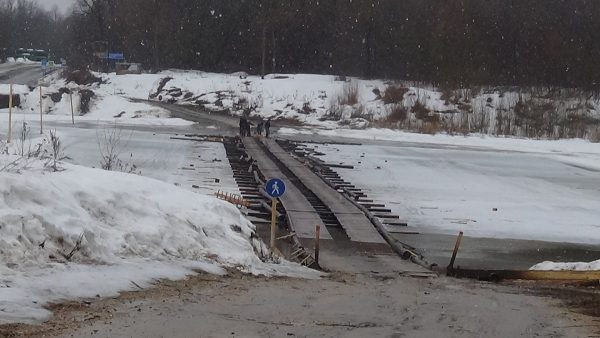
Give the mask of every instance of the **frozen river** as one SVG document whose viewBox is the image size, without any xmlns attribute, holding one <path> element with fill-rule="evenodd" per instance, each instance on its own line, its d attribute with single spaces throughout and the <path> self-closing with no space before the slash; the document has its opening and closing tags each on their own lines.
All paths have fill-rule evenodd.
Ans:
<svg viewBox="0 0 600 338">
<path fill-rule="evenodd" d="M 524 152 L 439 145 L 424 145 L 396 142 L 370 142 L 364 145 L 309 145 L 326 154 L 321 158 L 327 162 L 355 165 L 355 169 L 336 169 L 341 176 L 363 190 L 371 198 L 386 205 L 409 224 L 407 228 L 401 227 L 394 236 L 403 242 L 415 247 L 433 262 L 445 266 L 448 262 L 455 238 L 459 231 L 464 231 L 466 237 L 461 248 L 457 262 L 463 266 L 478 268 L 514 268 L 525 269 L 543 260 L 566 261 L 592 261 L 600 257 L 600 171 L 589 164 L 596 154 Z"/>
</svg>

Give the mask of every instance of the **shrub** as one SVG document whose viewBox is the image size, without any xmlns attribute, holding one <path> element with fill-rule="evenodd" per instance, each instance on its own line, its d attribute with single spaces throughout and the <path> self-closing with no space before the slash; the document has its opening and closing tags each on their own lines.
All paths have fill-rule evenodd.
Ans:
<svg viewBox="0 0 600 338">
<path fill-rule="evenodd" d="M 354 105 L 358 103 L 358 85 L 355 83 L 350 82 L 344 85 L 342 94 L 338 98 L 337 100 L 339 105 Z"/>
<path fill-rule="evenodd" d="M 400 104 L 396 104 L 389 108 L 389 113 L 387 117 L 387 121 L 390 122 L 395 123 L 400 122 L 406 120 L 406 119 L 408 115 L 407 111 Z"/>
<path fill-rule="evenodd" d="M 342 115 L 344 114 L 344 109 L 342 106 L 336 105 L 332 105 L 330 109 L 329 107 L 329 112 L 325 118 L 327 120 L 338 121 L 342 119 Z"/>
<path fill-rule="evenodd" d="M 432 121 L 430 122 L 424 122 L 419 128 L 419 132 L 425 134 L 429 134 L 433 135 L 439 132 L 440 130 L 440 125 L 439 121 Z"/>
<path fill-rule="evenodd" d="M 303 105 L 302 109 L 299 111 L 300 113 L 309 114 L 314 112 L 315 110 L 310 106 L 310 102 L 304 102 Z"/>
<path fill-rule="evenodd" d="M 400 103 L 404 100 L 404 95 L 409 91 L 408 88 L 403 87 L 389 86 L 385 89 L 385 91 L 383 97 L 383 102 L 386 104 L 395 104 Z"/>
<path fill-rule="evenodd" d="M 80 97 L 80 114 L 83 115 L 87 114 L 89 112 L 91 99 L 95 96 L 94 92 L 90 90 L 85 89 L 79 91 Z"/>
<path fill-rule="evenodd" d="M 357 108 L 352 110 L 350 117 L 351 119 L 360 118 L 364 118 L 365 112 L 365 107 L 362 105 L 358 105 L 358 107 Z"/>
<path fill-rule="evenodd" d="M 415 115 L 416 118 L 420 120 L 427 120 L 430 115 L 430 110 L 426 108 L 424 104 L 417 100 L 412 108 L 412 111 Z"/>
<path fill-rule="evenodd" d="M 94 75 L 88 70 L 73 70 L 67 67 L 62 74 L 63 78 L 65 78 L 66 82 L 73 82 L 78 85 L 87 85 L 95 83 L 102 83 L 102 79 Z"/>
<path fill-rule="evenodd" d="M 454 96 L 454 94 L 452 90 L 447 88 L 444 88 L 441 94 L 441 100 L 445 100 L 444 101 L 447 106 L 452 100 Z"/>
</svg>

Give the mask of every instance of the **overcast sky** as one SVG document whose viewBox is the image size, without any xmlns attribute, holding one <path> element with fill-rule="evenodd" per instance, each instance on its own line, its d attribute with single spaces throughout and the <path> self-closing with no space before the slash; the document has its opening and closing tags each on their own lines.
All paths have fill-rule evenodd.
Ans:
<svg viewBox="0 0 600 338">
<path fill-rule="evenodd" d="M 75 0 L 37 0 L 39 4 L 43 7 L 47 9 L 51 9 L 54 5 L 57 5 L 59 9 L 60 9 L 62 13 L 66 13 L 72 6 L 75 2 Z"/>
</svg>

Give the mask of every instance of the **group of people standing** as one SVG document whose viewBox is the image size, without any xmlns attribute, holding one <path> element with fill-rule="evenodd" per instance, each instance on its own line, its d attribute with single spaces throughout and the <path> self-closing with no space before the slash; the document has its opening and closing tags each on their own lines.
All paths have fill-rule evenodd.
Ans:
<svg viewBox="0 0 600 338">
<path fill-rule="evenodd" d="M 239 128 L 239 132 L 242 137 L 248 136 L 252 136 L 251 128 L 255 125 L 245 116 L 240 117 Z M 255 131 L 255 135 L 260 135 L 262 136 L 264 132 L 267 139 L 270 135 L 271 118 L 268 118 L 266 122 L 259 118 L 259 119 L 256 125 Z"/>
</svg>

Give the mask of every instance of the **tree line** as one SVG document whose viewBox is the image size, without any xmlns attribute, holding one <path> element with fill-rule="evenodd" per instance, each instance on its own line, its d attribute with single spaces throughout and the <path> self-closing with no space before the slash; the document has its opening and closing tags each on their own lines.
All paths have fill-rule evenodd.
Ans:
<svg viewBox="0 0 600 338">
<path fill-rule="evenodd" d="M 93 63 L 93 54 L 100 40 L 111 51 L 123 51 L 129 61 L 141 62 L 147 69 L 189 68 L 220 72 L 245 71 L 251 73 L 315 73 L 423 81 L 442 86 L 463 87 L 478 85 L 520 85 L 582 87 L 597 87 L 600 71 L 600 1 L 586 0 L 302 0 L 78 0 L 72 13 L 63 17 L 37 9 L 31 0 L 0 0 L 0 46 L 47 45 L 65 55 L 72 63 L 83 66 Z"/>
</svg>

